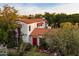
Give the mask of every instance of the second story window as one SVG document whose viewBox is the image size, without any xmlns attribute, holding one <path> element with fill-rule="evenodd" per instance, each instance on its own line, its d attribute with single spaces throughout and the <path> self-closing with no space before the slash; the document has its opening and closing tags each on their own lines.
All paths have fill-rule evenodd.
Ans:
<svg viewBox="0 0 79 59">
<path fill-rule="evenodd" d="M 31 26 L 29 26 L 29 31 L 31 31 Z"/>
<path fill-rule="evenodd" d="M 42 21 L 41 23 L 38 23 L 37 26 L 38 27 L 43 25 Z"/>
</svg>

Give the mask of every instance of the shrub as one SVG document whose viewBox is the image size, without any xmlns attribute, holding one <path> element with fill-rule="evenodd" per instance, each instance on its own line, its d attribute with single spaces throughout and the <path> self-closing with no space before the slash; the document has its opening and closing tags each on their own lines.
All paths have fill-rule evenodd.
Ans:
<svg viewBox="0 0 79 59">
<path fill-rule="evenodd" d="M 25 50 L 28 51 L 32 48 L 32 45 L 30 43 L 26 43 L 26 47 Z"/>
<path fill-rule="evenodd" d="M 19 51 L 19 55 L 22 55 L 26 52 L 24 51 L 29 51 L 31 49 L 32 45 L 29 43 L 24 43 L 22 42 L 18 50 L 19 50 L 18 53 Z"/>
<path fill-rule="evenodd" d="M 47 48 L 48 46 L 46 40 L 44 38 L 40 38 L 40 46 L 38 47 L 43 48 Z"/>
<path fill-rule="evenodd" d="M 39 52 L 36 50 L 39 48 L 36 47 L 34 47 L 24 55 L 29 56 L 48 56 L 48 54 Z"/>
<path fill-rule="evenodd" d="M 64 22 L 66 23 L 62 23 L 59 25 L 63 28 L 73 28 L 73 27 L 72 23 L 68 22 Z"/>
<path fill-rule="evenodd" d="M 52 29 L 49 33 L 45 34 L 44 38 L 45 37 L 46 38 L 46 42 L 47 42 L 51 50 L 52 49 L 56 49 L 57 51 L 61 51 L 66 55 L 79 55 L 79 29 L 76 29 L 72 28 L 74 29 L 66 28 L 68 29 L 64 28 L 59 28 L 61 29 Z"/>
<path fill-rule="evenodd" d="M 8 54 L 8 49 L 7 48 L 3 48 L 1 49 L 0 50 L 0 56 L 7 56 Z"/>
<path fill-rule="evenodd" d="M 17 50 L 11 51 L 10 49 L 8 52 L 8 56 L 18 56 Z"/>
</svg>

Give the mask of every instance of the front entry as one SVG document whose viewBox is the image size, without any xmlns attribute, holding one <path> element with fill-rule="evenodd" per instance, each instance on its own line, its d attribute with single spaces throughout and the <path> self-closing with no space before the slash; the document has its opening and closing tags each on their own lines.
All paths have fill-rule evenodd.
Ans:
<svg viewBox="0 0 79 59">
<path fill-rule="evenodd" d="M 33 45 L 37 45 L 37 38 L 33 38 L 32 43 Z"/>
</svg>

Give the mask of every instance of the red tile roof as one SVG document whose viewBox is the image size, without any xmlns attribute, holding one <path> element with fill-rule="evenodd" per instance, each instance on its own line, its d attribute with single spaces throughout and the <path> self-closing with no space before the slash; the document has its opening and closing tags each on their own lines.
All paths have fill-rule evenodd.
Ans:
<svg viewBox="0 0 79 59">
<path fill-rule="evenodd" d="M 28 24 L 38 22 L 45 21 L 43 19 L 39 18 L 37 19 L 20 19 L 20 21 L 21 21 Z"/>
<path fill-rule="evenodd" d="M 36 36 L 41 36 L 45 33 L 48 32 L 48 29 L 41 28 L 37 28 L 34 30 L 33 31 L 31 34 L 33 36 L 38 37 Z"/>
</svg>

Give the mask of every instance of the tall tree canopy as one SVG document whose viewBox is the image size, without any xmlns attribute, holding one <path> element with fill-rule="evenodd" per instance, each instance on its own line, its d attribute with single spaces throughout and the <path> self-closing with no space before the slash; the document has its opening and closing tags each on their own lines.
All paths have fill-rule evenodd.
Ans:
<svg viewBox="0 0 79 59">
<path fill-rule="evenodd" d="M 62 13 L 58 14 L 52 13 L 51 14 L 47 12 L 42 16 L 48 21 L 49 26 L 50 25 L 55 24 L 56 23 L 61 24 L 59 23 L 70 22 L 74 24 L 75 23 L 79 23 L 79 19 L 77 18 L 79 18 L 79 14 L 69 14 L 69 15 Z"/>
<path fill-rule="evenodd" d="M 7 5 L 6 4 L 3 8 L 3 9 L 0 10 L 0 43 L 7 43 L 5 44 L 9 45 L 7 44 L 12 45 L 14 44 L 14 34 L 15 36 L 14 29 L 16 28 L 17 24 L 16 25 L 15 21 L 17 18 L 17 11 L 13 8 L 15 7 L 11 7 Z M 13 41 L 13 42 L 12 43 L 12 41 Z"/>
</svg>

